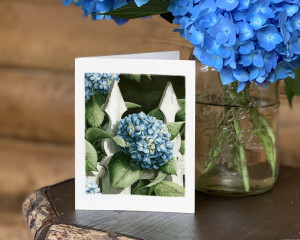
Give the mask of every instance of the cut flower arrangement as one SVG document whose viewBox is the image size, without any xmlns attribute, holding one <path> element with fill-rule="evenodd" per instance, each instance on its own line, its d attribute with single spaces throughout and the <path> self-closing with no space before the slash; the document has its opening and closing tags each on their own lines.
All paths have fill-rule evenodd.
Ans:
<svg viewBox="0 0 300 240">
<path fill-rule="evenodd" d="M 85 16 L 91 15 L 93 20 L 110 19 L 121 25 L 134 18 L 142 18 L 158 14 L 171 23 L 177 24 L 176 31 L 194 46 L 194 55 L 201 63 L 218 71 L 223 88 L 223 114 L 233 119 L 230 123 L 220 120 L 212 137 L 212 141 L 208 155 L 212 158 L 218 158 L 226 149 L 226 138 L 230 135 L 234 140 L 235 144 L 229 151 L 230 158 L 238 160 L 231 167 L 242 177 L 243 185 L 243 192 L 248 193 L 251 189 L 245 143 L 242 133 L 241 118 L 237 117 L 239 113 L 238 107 L 247 108 L 247 117 L 252 125 L 252 133 L 261 141 L 273 178 L 276 179 L 278 161 L 276 157 L 276 137 L 273 128 L 255 104 L 250 93 L 251 86 L 255 85 L 262 89 L 266 89 L 279 80 L 285 79 L 286 94 L 290 103 L 295 95 L 300 95 L 300 72 L 299 68 L 300 62 L 300 1 L 294 0 L 164 0 L 63 0 L 64 5 L 74 4 L 81 7 Z M 136 163 L 150 169 L 161 164 L 158 160 L 153 164 L 150 160 L 140 163 L 135 151 L 143 148 L 143 142 L 137 141 L 134 150 L 124 147 L 124 151 L 135 157 Z M 125 139 L 129 137 L 125 130 L 129 120 L 123 119 L 118 132 Z M 216 164 L 212 161 L 205 163 L 205 168 L 202 174 L 208 174 L 214 170 Z M 141 115 L 131 115 L 131 122 L 140 121 Z M 151 124 L 160 126 L 160 123 L 155 121 L 148 117 Z M 172 149 L 166 138 L 165 150 Z M 163 158 L 168 159 L 170 155 L 166 154 Z M 231 129 L 229 133 L 226 129 Z"/>
</svg>

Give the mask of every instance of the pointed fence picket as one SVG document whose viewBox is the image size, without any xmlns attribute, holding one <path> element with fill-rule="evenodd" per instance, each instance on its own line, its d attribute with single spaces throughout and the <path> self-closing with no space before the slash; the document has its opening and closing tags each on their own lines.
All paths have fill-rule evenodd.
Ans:
<svg viewBox="0 0 300 240">
<path fill-rule="evenodd" d="M 176 114 L 180 109 L 176 95 L 172 85 L 171 82 L 168 82 L 162 97 L 158 108 L 160 109 L 163 114 L 165 118 L 165 123 L 174 122 Z M 177 176 L 175 175 L 171 175 L 167 176 L 167 180 L 169 180 L 182 186 L 184 186 L 184 159 L 183 155 L 179 152 L 179 150 L 181 146 L 181 137 L 179 133 L 172 142 L 174 143 L 173 156 L 177 163 Z"/>
<path fill-rule="evenodd" d="M 106 155 L 97 166 L 99 172 L 87 172 L 87 177 L 89 180 L 101 185 L 101 192 L 104 194 L 131 194 L 131 186 L 124 189 L 113 189 L 110 187 L 110 183 L 108 167 L 111 157 L 118 151 L 116 144 L 112 139 L 105 139 L 102 143 L 102 149 Z M 107 114 L 109 118 L 109 125 L 107 131 L 114 137 L 123 114 L 127 111 L 127 108 L 117 82 L 115 82 L 112 86 L 105 105 L 104 110 Z M 158 107 L 164 116 L 165 123 L 174 122 L 176 114 L 180 109 L 176 95 L 171 82 L 168 82 L 165 88 L 162 98 Z M 183 155 L 179 151 L 181 143 L 181 137 L 179 133 L 172 141 L 174 144 L 173 156 L 177 162 L 177 175 L 168 175 L 166 179 L 182 186 L 184 186 L 185 165 Z M 144 173 L 141 177 L 141 179 L 153 179 L 156 177 L 154 169 Z"/>
</svg>

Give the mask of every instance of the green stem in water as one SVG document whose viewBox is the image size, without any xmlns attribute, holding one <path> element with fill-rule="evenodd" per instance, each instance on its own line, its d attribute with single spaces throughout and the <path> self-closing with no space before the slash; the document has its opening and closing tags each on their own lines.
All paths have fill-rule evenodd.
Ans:
<svg viewBox="0 0 300 240">
<path fill-rule="evenodd" d="M 219 124 L 215 133 L 212 141 L 213 143 L 218 142 L 217 148 L 216 146 L 215 148 L 214 143 L 209 152 L 209 155 L 212 159 L 212 161 L 207 164 L 203 174 L 208 174 L 214 167 L 215 166 L 214 159 L 218 157 L 221 153 L 223 149 L 226 138 L 228 136 L 229 132 L 227 131 L 225 131 L 222 133 L 223 128 L 224 120 L 229 109 L 228 107 L 225 107 L 225 111 L 224 109 L 225 114 L 224 118 Z M 219 140 L 218 139 L 218 138 L 221 132 L 222 134 Z"/>
<path fill-rule="evenodd" d="M 272 169 L 272 174 L 274 178 L 276 174 L 276 152 L 275 143 L 276 145 L 275 136 L 272 128 L 264 117 L 260 114 L 258 110 L 254 108 L 252 108 L 249 113 L 250 115 L 250 119 L 254 127 L 255 131 L 254 133 L 259 137 L 264 147 L 267 157 Z"/>
<path fill-rule="evenodd" d="M 246 155 L 245 148 L 243 142 L 243 136 L 241 133 L 240 125 L 240 121 L 235 119 L 234 120 L 234 126 L 237 137 L 238 144 L 238 148 L 239 160 L 241 164 L 242 173 L 244 186 L 245 191 L 248 192 L 250 191 L 249 177 L 248 173 L 248 169 Z"/>
<path fill-rule="evenodd" d="M 267 157 L 272 169 L 272 174 L 274 178 L 276 174 L 276 142 L 275 135 L 273 129 L 269 124 L 265 117 L 255 108 L 251 108 L 249 109 L 250 121 L 251 121 L 254 128 L 254 132 L 260 139 L 264 147 Z M 245 95 L 245 98 L 248 103 L 251 101 L 249 91 L 249 87 L 243 91 Z"/>
</svg>

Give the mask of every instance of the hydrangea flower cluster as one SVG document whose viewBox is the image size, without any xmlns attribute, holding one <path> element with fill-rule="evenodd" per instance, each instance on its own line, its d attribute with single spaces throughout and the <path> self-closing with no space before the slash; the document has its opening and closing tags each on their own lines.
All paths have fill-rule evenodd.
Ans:
<svg viewBox="0 0 300 240">
<path fill-rule="evenodd" d="M 143 112 L 139 112 L 141 113 L 129 115 L 121 120 L 118 128 L 117 135 L 118 136 L 124 139 L 126 143 L 126 147 L 121 149 L 126 153 L 130 155 L 132 159 L 131 161 L 145 169 L 151 170 L 152 168 L 157 169 L 161 166 L 165 165 L 173 156 L 173 148 L 174 146 L 170 139 L 171 134 L 168 131 L 167 125 L 162 122 L 154 117 L 147 115 Z"/>
<path fill-rule="evenodd" d="M 98 73 L 86 73 L 85 76 L 85 96 L 86 100 L 90 100 L 91 96 L 98 93 L 106 94 L 108 93 L 113 82 L 114 81 L 115 81 L 119 82 L 120 80 L 119 74 L 115 74 L 105 73 L 104 74 Z"/>
<path fill-rule="evenodd" d="M 270 83 L 288 77 L 295 77 L 293 70 L 299 66 L 300 62 L 300 14 L 299 10 L 300 4 L 300 0 L 179 0 L 171 0 L 170 5 L 168 10 L 175 16 L 174 23 L 180 24 L 180 33 L 195 46 L 194 55 L 204 64 L 214 68 L 219 72 L 224 85 L 234 82 L 239 82 L 238 91 L 242 91 L 245 86 L 253 82 L 259 85 L 266 86 Z"/>
<path fill-rule="evenodd" d="M 96 15 L 93 13 L 105 13 L 110 11 L 121 7 L 128 4 L 128 3 L 133 2 L 133 0 L 63 0 L 63 5 L 67 6 L 72 4 L 73 2 L 77 6 L 81 6 L 84 13 L 84 16 L 92 15 L 92 20 L 96 20 L 109 19 L 107 20 L 113 19 L 117 24 L 121 25 L 129 21 L 126 19 L 111 16 L 107 15 Z M 150 0 L 134 0 L 138 7 L 139 7 L 147 3 Z"/>
<path fill-rule="evenodd" d="M 99 194 L 101 191 L 99 187 L 95 182 L 91 181 L 90 182 L 87 178 L 85 185 L 86 193 L 89 194 Z"/>
</svg>

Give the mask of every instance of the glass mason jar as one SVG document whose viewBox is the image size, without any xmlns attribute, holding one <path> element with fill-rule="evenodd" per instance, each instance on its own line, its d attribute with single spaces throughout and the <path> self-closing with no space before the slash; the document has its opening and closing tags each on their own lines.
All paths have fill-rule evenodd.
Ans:
<svg viewBox="0 0 300 240">
<path fill-rule="evenodd" d="M 219 73 L 196 60 L 197 64 L 196 120 L 196 190 L 221 195 L 235 195 L 239 196 L 260 194 L 271 189 L 275 182 L 278 174 L 279 163 L 277 157 L 276 147 L 277 141 L 277 116 L 279 105 L 279 83 L 272 83 L 267 88 L 258 87 L 254 84 L 249 85 L 241 92 L 237 94 L 237 84 L 235 83 L 225 86 L 221 84 Z"/>
</svg>

